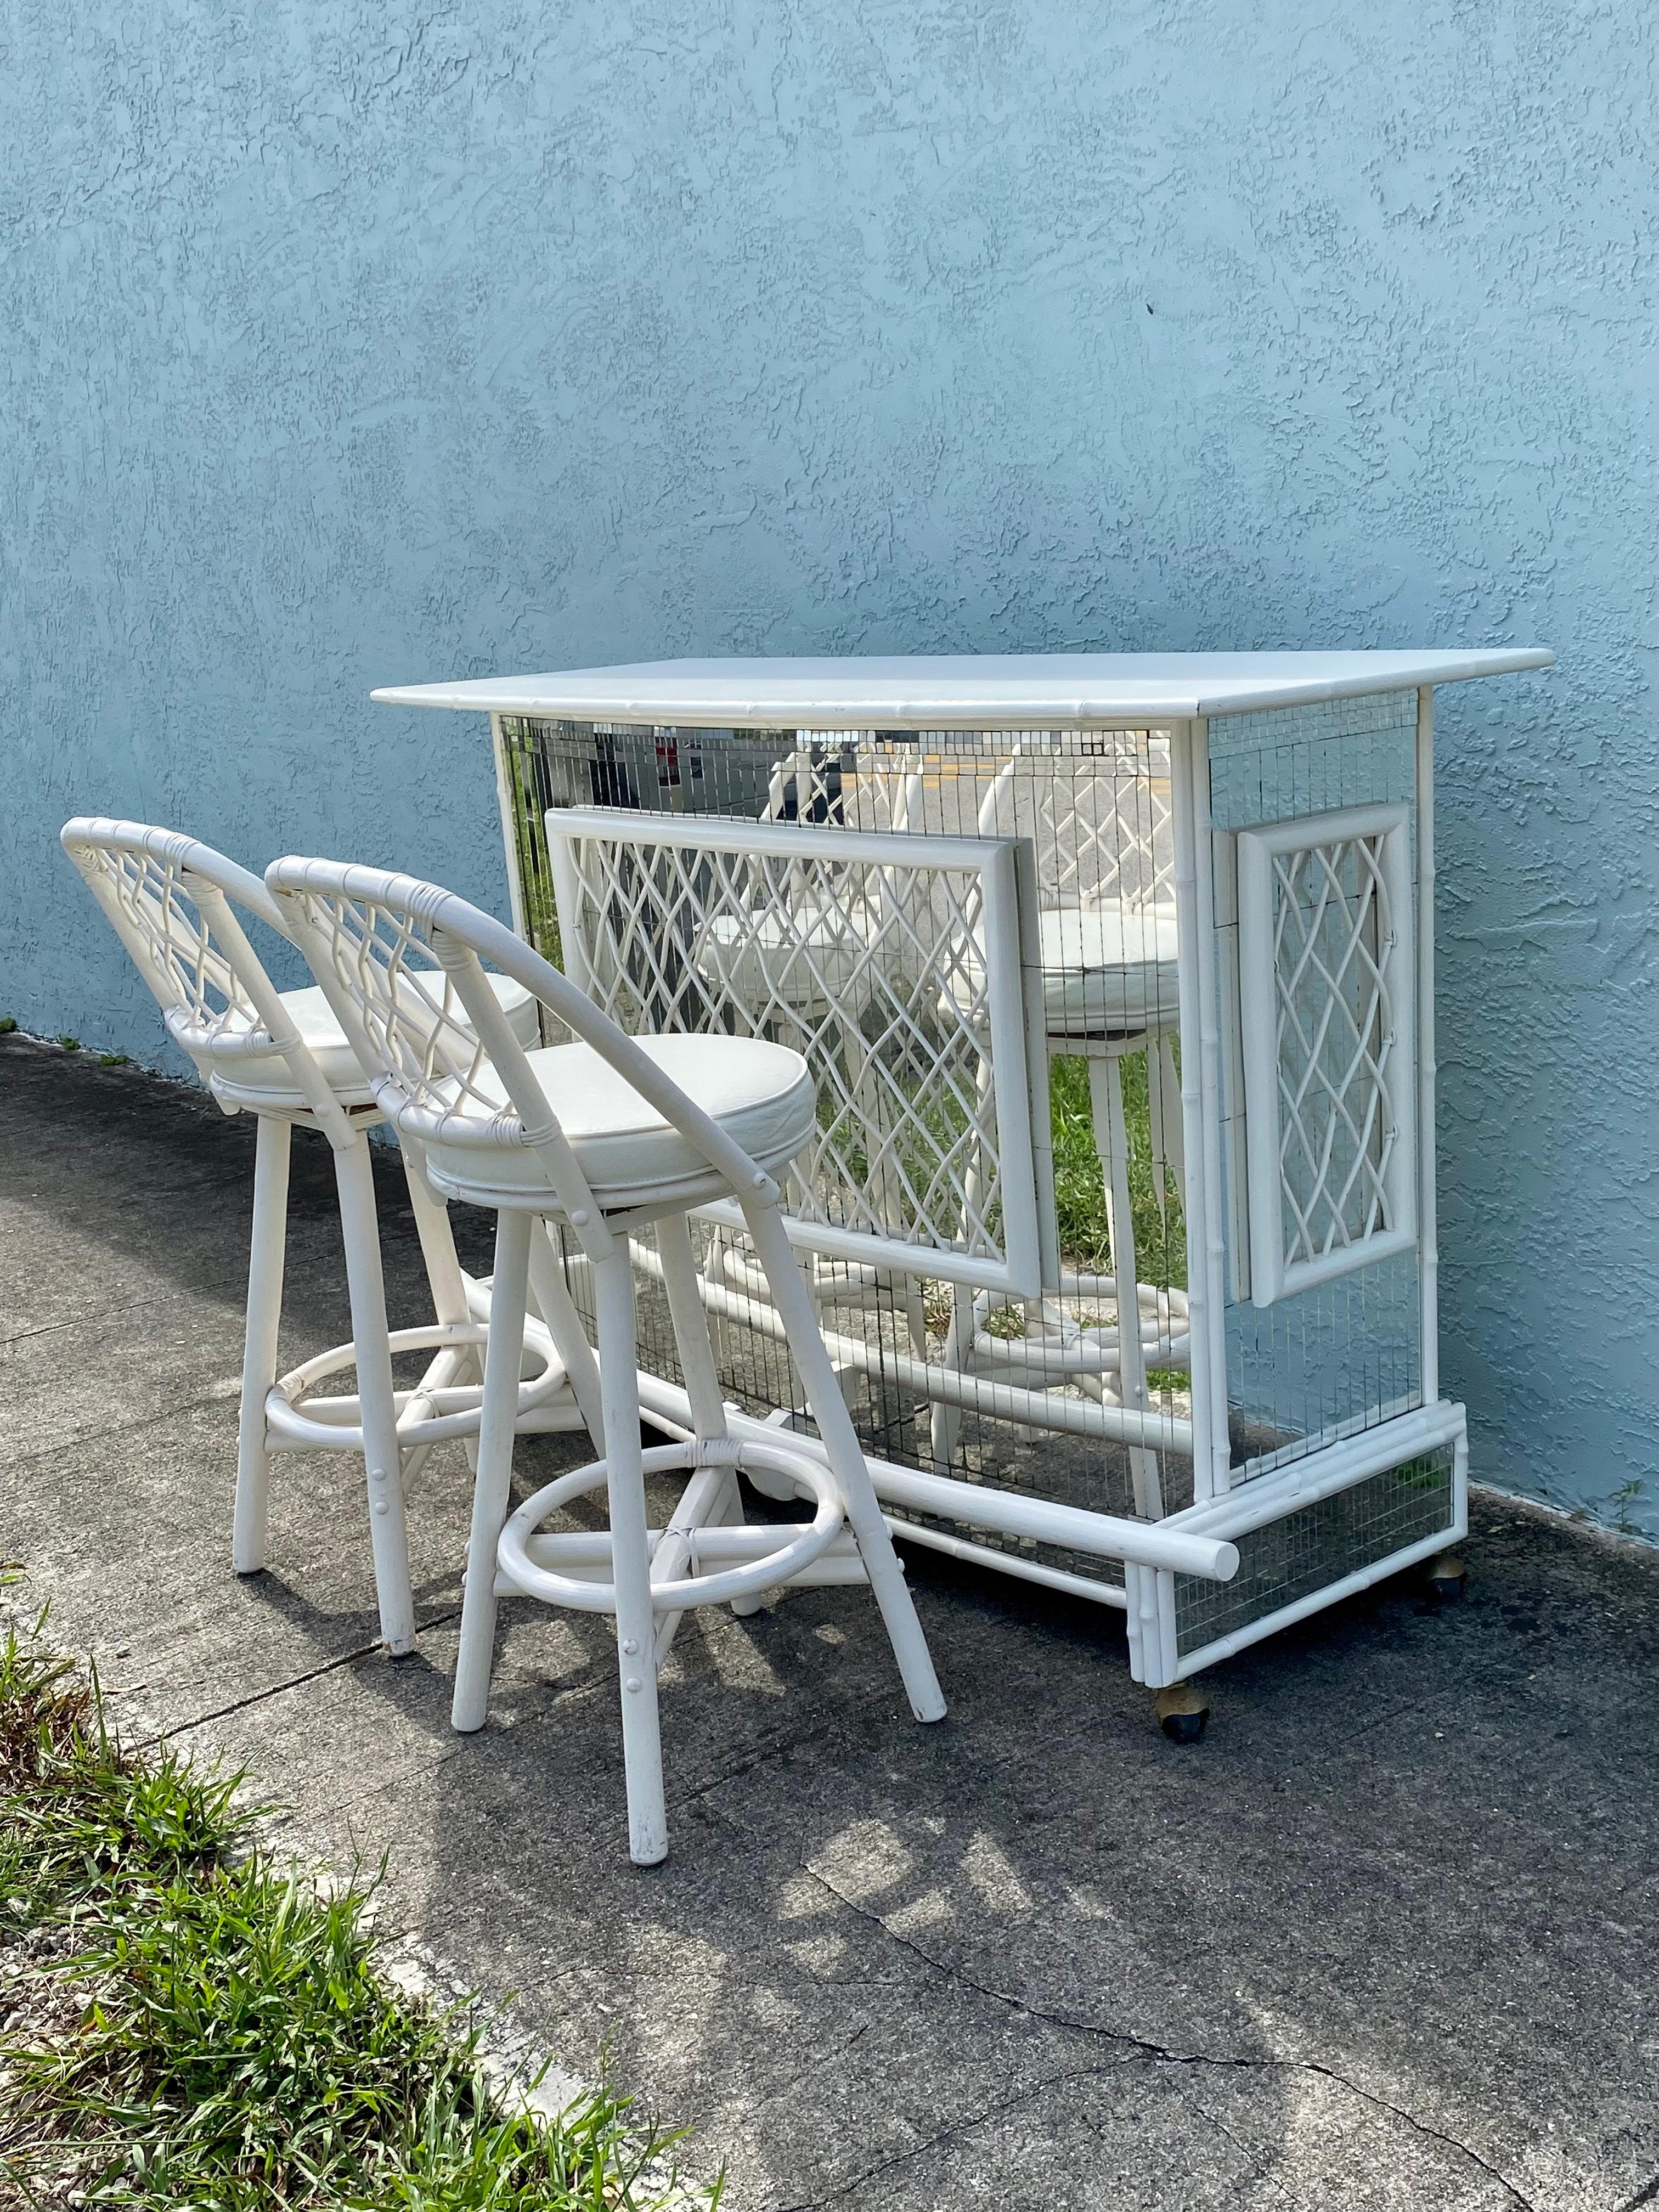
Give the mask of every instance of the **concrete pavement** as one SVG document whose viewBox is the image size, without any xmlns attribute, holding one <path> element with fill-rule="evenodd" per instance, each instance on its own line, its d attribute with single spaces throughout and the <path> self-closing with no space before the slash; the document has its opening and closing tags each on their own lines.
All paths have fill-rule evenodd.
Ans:
<svg viewBox="0 0 1659 2212">
<path fill-rule="evenodd" d="M 94 1657 L 125 1723 L 246 1765 L 303 1850 L 388 1863 L 385 1911 L 577 2076 L 606 2066 L 657 2112 L 696 2128 L 694 2166 L 726 2165 L 734 2212 L 851 2208 L 1506 2208 L 1615 2212 L 1659 2201 L 1658 1557 L 1489 1496 L 1477 1501 L 1467 1601 L 1437 1613 L 1413 1586 L 1389 1585 L 1216 1670 L 1211 1733 L 1196 1750 L 1167 1745 L 1127 1674 L 1119 1618 L 911 1553 L 911 1575 L 952 1711 L 935 1729 L 910 1723 L 867 1596 L 852 1589 L 804 1592 L 748 1620 L 704 1613 L 684 1630 L 663 1688 L 673 1856 L 648 1872 L 626 1860 L 614 1663 L 603 1624 L 509 1607 L 493 1721 L 465 1741 L 447 1725 L 466 1491 L 459 1452 L 428 1471 L 411 1514 L 422 1644 L 402 1664 L 378 1653 L 360 1474 L 348 1460 L 290 1462 L 275 1499 L 271 1571 L 240 1583 L 228 1565 L 252 1130 L 194 1092 L 15 1036 L 0 1040 L 0 1553 L 23 1561 L 58 1643 Z M 349 1334 L 325 1150 L 296 1139 L 285 1361 Z M 392 1318 L 419 1318 L 418 1254 L 394 1158 L 382 1179 Z M 555 1438 L 521 1451 L 525 1488 L 570 1457 Z M 457 1222 L 468 1263 L 486 1270 L 488 1222 Z"/>
</svg>

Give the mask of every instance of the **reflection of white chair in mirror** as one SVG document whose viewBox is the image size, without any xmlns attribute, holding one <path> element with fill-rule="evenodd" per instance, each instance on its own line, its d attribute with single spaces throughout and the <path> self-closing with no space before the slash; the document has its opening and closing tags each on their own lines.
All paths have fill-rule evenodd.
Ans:
<svg viewBox="0 0 1659 2212">
<path fill-rule="evenodd" d="M 915 1717 L 939 1718 L 945 1707 L 921 1628 L 780 1214 L 779 1176 L 815 1133 L 817 1096 L 803 1057 L 773 1042 L 720 1033 L 629 1036 L 588 996 L 499 924 L 438 887 L 374 870 L 293 858 L 274 863 L 266 878 L 397 1129 L 422 1146 L 435 1188 L 497 1212 L 496 1258 L 472 1524 L 453 1716 L 457 1729 L 477 1729 L 486 1718 L 498 1594 L 615 1616 L 632 1856 L 651 1863 L 667 1851 L 657 1672 L 684 1610 L 801 1581 L 867 1581 L 880 1609 Z M 602 1398 L 600 1459 L 546 1486 L 509 1517 L 514 1419 L 532 1256 L 539 1222 L 555 1223 L 580 1247 L 594 1285 L 599 1358 L 572 1347 L 572 1373 Z M 731 1436 L 710 1347 L 687 1220 L 688 1210 L 725 1200 L 738 1208 L 788 1339 L 825 1454 L 822 1459 L 782 1431 L 763 1443 Z M 631 1233 L 653 1225 L 692 1420 L 683 1441 L 642 1453 Z M 576 1041 L 526 1053 L 494 997 L 483 960 L 529 990 Z M 736 1474 L 746 1466 L 798 1489 L 815 1504 L 811 1523 L 743 1525 Z M 550 1516 L 602 1486 L 609 1495 L 608 1531 L 543 1534 Z M 665 1528 L 647 1526 L 645 1474 L 675 1470 L 690 1478 Z M 471 1022 L 433 1018 L 454 992 Z"/>
<path fill-rule="evenodd" d="M 437 1443 L 460 1438 L 472 1453 L 480 1420 L 479 1365 L 490 1301 L 459 1269 L 445 1206 L 427 1187 L 416 1145 L 404 1147 L 409 1190 L 436 1317 L 436 1324 L 388 1333 L 368 1132 L 386 1119 L 349 1042 L 317 987 L 278 992 L 241 926 L 236 908 L 285 937 L 285 921 L 260 879 L 200 842 L 159 827 L 82 817 L 65 824 L 61 841 L 161 1008 L 166 1027 L 227 1113 L 250 1112 L 257 1118 L 253 1206 L 232 1547 L 234 1571 L 247 1575 L 265 1566 L 272 1456 L 301 1450 L 362 1453 L 366 1460 L 371 1536 L 382 1635 L 394 1656 L 414 1649 L 415 1625 L 404 1523 L 404 1492 Z M 314 1357 L 289 1375 L 277 1375 L 292 1130 L 318 1129 L 333 1149 L 353 1325 L 352 1344 Z M 581 1425 L 544 1334 L 532 1339 L 532 1376 L 518 1392 L 520 1425 L 565 1429 Z M 499 979 L 501 1018 L 524 1042 L 536 1037 L 537 1002 L 523 987 Z M 434 1355 L 414 1389 L 395 1389 L 392 1353 L 420 1351 Z M 356 1394 L 317 1395 L 326 1378 L 356 1366 Z"/>
<path fill-rule="evenodd" d="M 861 874 L 851 896 L 833 870 L 795 871 L 781 897 L 769 896 L 750 912 L 720 914 L 708 932 L 705 957 L 710 977 L 749 1007 L 775 1004 L 834 1044 L 848 1084 L 871 1117 L 875 1172 L 884 1174 L 887 1149 L 879 1129 L 882 1103 L 879 1083 L 872 1083 L 856 981 L 869 975 L 871 945 L 882 938 L 884 884 Z M 920 788 L 915 749 L 906 744 L 886 753 L 800 732 L 797 749 L 772 764 L 761 821 L 903 835 Z M 805 1264 L 813 1297 L 848 1304 L 873 1299 L 896 1288 L 889 1273 L 870 1265 L 812 1255 Z M 726 1236 L 712 1242 L 705 1263 L 711 1279 L 723 1279 L 752 1295 L 759 1289 L 751 1260 L 741 1242 Z M 906 1303 L 913 1352 L 926 1356 L 926 1322 L 920 1284 L 906 1282 L 899 1290 Z"/>
<path fill-rule="evenodd" d="M 1026 1310 L 1024 1331 L 1006 1337 L 989 1331 L 987 1302 L 957 1294 L 945 1358 L 1012 1376 L 1032 1375 L 1050 1387 L 1062 1379 L 1139 1411 L 1148 1408 L 1147 1365 L 1184 1366 L 1188 1354 L 1184 1294 L 1139 1283 L 1121 1066 L 1126 1056 L 1146 1053 L 1153 1192 L 1161 1212 L 1182 1182 L 1181 1099 L 1172 1046 L 1179 1019 L 1173 835 L 1167 745 L 1153 740 L 1151 775 L 1145 746 L 1131 744 L 1118 777 L 1097 751 L 1077 759 L 1033 746 L 1006 758 L 980 793 L 966 777 L 939 801 L 941 812 L 970 805 L 978 834 L 1027 838 L 1035 850 L 1038 885 L 1042 1025 L 1051 1054 L 1087 1060 L 1095 1142 L 1102 1167 L 1113 1271 L 1110 1277 L 1064 1269 L 1059 1295 Z M 1138 1510 L 1152 1518 L 1162 1515 L 1156 1454 L 1133 1448 L 1129 1457 Z M 953 1460 L 962 1417 L 954 1407 L 934 1407 L 933 1457 L 944 1465 Z M 1079 1320 L 1077 1313 L 1110 1304 L 1116 1314 L 1110 1326 Z M 917 809 L 927 827 L 930 793 L 924 788 Z"/>
</svg>

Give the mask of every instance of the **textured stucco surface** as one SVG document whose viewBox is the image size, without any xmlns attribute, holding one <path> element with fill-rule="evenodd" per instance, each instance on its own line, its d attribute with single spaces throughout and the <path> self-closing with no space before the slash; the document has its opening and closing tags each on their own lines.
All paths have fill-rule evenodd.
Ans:
<svg viewBox="0 0 1659 2212">
<path fill-rule="evenodd" d="M 64 815 L 89 806 L 178 822 L 253 861 L 285 845 L 399 860 L 499 904 L 504 894 L 481 730 L 369 708 L 371 684 L 677 652 L 1553 643 L 1559 672 L 1442 696 L 1442 1037 L 1445 1377 L 1471 1403 L 1478 1473 L 1607 1515 L 1620 1484 L 1647 1486 L 1625 1510 L 1659 1534 L 1653 911 L 1654 404 L 1656 17 L 1639 5 L 1203 0 L 839 5 L 507 4 L 59 8 L 18 0 L 0 17 L 1 670 L 7 712 L 0 1000 L 27 1024 L 155 1057 L 154 1018 L 50 845 Z"/>
</svg>

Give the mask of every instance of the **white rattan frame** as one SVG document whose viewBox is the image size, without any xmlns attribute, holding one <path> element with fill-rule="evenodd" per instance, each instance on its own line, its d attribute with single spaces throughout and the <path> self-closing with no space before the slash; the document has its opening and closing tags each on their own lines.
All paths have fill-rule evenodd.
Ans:
<svg viewBox="0 0 1659 2212">
<path fill-rule="evenodd" d="M 1408 806 L 1400 804 L 1352 807 L 1237 833 L 1239 981 L 1245 1097 L 1252 1301 L 1261 1307 L 1413 1246 L 1417 1237 L 1414 943 Z"/>
<path fill-rule="evenodd" d="M 404 1150 L 409 1190 L 436 1316 L 434 1324 L 390 1332 L 386 1319 L 368 1130 L 383 1120 L 362 1075 L 337 1093 L 307 1048 L 234 910 L 239 906 L 283 937 L 286 920 L 259 878 L 195 839 L 154 825 L 82 817 L 64 825 L 60 841 L 159 1004 L 167 1029 L 227 1113 L 252 1110 L 258 1121 L 231 1558 L 237 1573 L 256 1573 L 266 1565 L 272 1462 L 283 1453 L 361 1451 L 368 1476 L 369 1522 L 382 1635 L 395 1656 L 413 1650 L 416 1632 L 404 1522 L 405 1493 L 439 1443 L 476 1439 L 482 1413 L 478 1366 L 486 1334 L 490 1295 L 459 1267 L 446 1209 L 428 1188 L 415 1147 Z M 291 1135 L 294 1127 L 317 1128 L 333 1149 L 353 1319 L 353 1341 L 313 1357 L 289 1374 L 277 1373 Z M 516 1412 L 521 1426 L 564 1430 L 581 1422 L 545 1330 L 537 1329 Z M 395 1389 L 391 1355 L 416 1350 L 434 1355 L 415 1389 Z M 289 1080 L 281 1091 L 261 1092 L 254 1062 L 279 1056 Z M 349 1366 L 357 1370 L 357 1391 L 319 1395 L 321 1384 Z"/>
<path fill-rule="evenodd" d="M 1172 1571 L 1131 1561 L 1126 1566 L 1128 1637 L 1133 1678 L 1155 1689 L 1185 1679 L 1375 1583 L 1444 1552 L 1468 1534 L 1468 1454 L 1465 1407 L 1442 1401 L 1404 1413 L 1167 1517 L 1158 1532 L 1166 1537 L 1218 1542 L 1231 1547 L 1237 1573 L 1239 1540 L 1256 1530 L 1291 1520 L 1320 1503 L 1421 1456 L 1449 1449 L 1453 1455 L 1449 1513 L 1440 1527 L 1205 1644 L 1178 1650 Z"/>
<path fill-rule="evenodd" d="M 932 1661 L 781 1217 L 779 1184 L 585 993 L 500 924 L 440 887 L 381 871 L 292 856 L 273 863 L 265 879 L 398 1132 L 445 1145 L 447 1181 L 465 1180 L 458 1157 L 477 1159 L 478 1201 L 491 1204 L 490 1158 L 506 1149 L 532 1154 L 546 1180 L 498 1206 L 494 1298 L 453 1718 L 458 1729 L 477 1729 L 486 1717 L 498 1595 L 516 1593 L 617 1619 L 631 1856 L 653 1863 L 668 1850 L 656 1670 L 685 1608 L 708 1601 L 750 1602 L 774 1584 L 811 1578 L 868 1580 L 917 1719 L 936 1720 L 945 1710 Z M 547 1250 L 536 1218 L 567 1223 L 593 1274 L 599 1361 L 586 1363 L 602 1403 L 603 1458 L 543 1489 L 508 1524 L 516 1391 L 534 1242 Z M 696 1184 L 631 1188 L 602 1206 L 484 976 L 484 960 L 532 992 L 552 1018 L 601 1057 L 676 1130 L 708 1170 Z M 758 1443 L 734 1435 L 722 1403 L 687 1227 L 687 1208 L 730 1195 L 753 1243 L 820 1432 L 823 1458 L 777 1430 Z M 629 1230 L 655 1222 L 690 1416 L 677 1443 L 643 1455 Z M 811 1530 L 733 1528 L 737 1471 L 749 1462 L 811 1494 L 817 1504 Z M 611 1527 L 599 1547 L 537 1533 L 549 1512 L 604 1483 Z M 691 1476 L 669 1527 L 654 1532 L 647 1525 L 644 1474 L 672 1467 Z M 556 1267 L 536 1279 L 538 1302 L 569 1298 Z M 486 1059 L 508 1103 L 483 1080 Z M 450 1012 L 452 988 L 471 1027 Z"/>
<path fill-rule="evenodd" d="M 679 1013 L 694 1000 L 699 1026 L 777 1036 L 805 1052 L 821 1085 L 833 1087 L 830 1122 L 788 1181 L 785 1225 L 792 1243 L 836 1260 L 945 1279 L 1018 1298 L 1037 1295 L 1042 1273 L 1021 960 L 1019 884 L 1014 842 L 600 809 L 550 809 L 545 818 L 564 961 L 573 981 L 615 1017 L 641 1007 Z M 932 1080 L 953 1093 L 963 1128 L 942 1153 L 881 1060 L 884 1042 L 919 1048 L 926 1019 L 937 1029 Z M 731 1204 L 704 1209 L 712 1218 L 739 1226 Z M 926 1169 L 918 1176 L 908 1160 L 925 1136 Z M 832 1218 L 822 1201 L 825 1188 L 835 1193 L 844 1218 Z"/>
<path fill-rule="evenodd" d="M 1415 1097 L 1404 1101 L 1405 1125 L 1415 1133 L 1416 1250 L 1421 1342 L 1420 1409 L 1412 1407 L 1415 1392 L 1382 1396 L 1352 1421 L 1316 1426 L 1286 1449 L 1297 1456 L 1249 1453 L 1250 1437 L 1230 1420 L 1229 1362 L 1255 1328 L 1258 1344 L 1278 1341 L 1272 1330 L 1297 1326 L 1285 1311 L 1263 1330 L 1246 1315 L 1230 1315 L 1229 1308 L 1259 1300 L 1273 1284 L 1273 1271 L 1252 1268 L 1251 1231 L 1265 1209 L 1251 1199 L 1249 1146 L 1254 1142 L 1258 1171 L 1264 1163 L 1260 1116 L 1247 1114 L 1240 1009 L 1238 875 L 1241 841 L 1248 854 L 1250 817 L 1232 756 L 1249 749 L 1251 737 L 1230 720 L 1234 713 L 1244 715 L 1265 749 L 1281 752 L 1286 809 L 1300 804 L 1331 807 L 1347 793 L 1385 790 L 1392 799 L 1403 797 L 1398 754 L 1390 757 L 1386 783 L 1367 780 L 1359 752 L 1370 729 L 1387 727 L 1391 744 L 1398 732 L 1398 719 L 1367 716 L 1368 696 L 1349 722 L 1341 696 L 1360 687 L 1347 684 L 1332 693 L 1215 702 L 1216 722 L 1208 720 L 1199 701 L 1154 718 L 1169 731 L 1173 867 L 1161 843 L 1154 871 L 1156 899 L 1173 890 L 1178 920 L 1178 1010 L 1191 1363 L 1192 1419 L 1169 1435 L 1157 1435 L 1148 1423 L 1144 1441 L 1158 1449 L 1192 1449 L 1194 1504 L 1188 1512 L 1137 1532 L 1153 1544 L 1174 1540 L 1184 1528 L 1196 1534 L 1206 1525 L 1249 1527 L 1282 1517 L 1296 1521 L 1305 1507 L 1376 1470 L 1400 1464 L 1400 1455 L 1456 1429 L 1459 1516 L 1464 1474 L 1460 1414 L 1440 1400 L 1437 1352 L 1434 1134 L 1432 688 L 1425 684 L 1416 690 L 1418 717 L 1413 818 L 1415 926 L 1401 965 L 1414 969 L 1414 1024 L 1398 1019 L 1404 994 L 1395 994 L 1395 1032 L 1415 1054 Z M 1424 1538 L 1411 1551 L 1358 1571 L 1357 1582 L 1334 1581 L 1208 1649 L 1177 1653 L 1168 1595 L 1172 1577 L 1215 1571 L 1152 1558 L 1138 1542 L 1109 1540 L 1107 1516 L 1089 1512 L 1069 1521 L 1051 1500 L 873 1461 L 876 1482 L 883 1498 L 908 1510 L 1014 1538 L 1021 1549 L 1000 1553 L 929 1526 L 916 1539 L 988 1566 L 1129 1610 L 1132 1645 L 1139 1638 L 1148 1656 L 1139 1677 L 1155 1685 L 1194 1671 L 1341 1596 L 1345 1591 L 1431 1553 L 1455 1537 L 1462 1522 Z M 988 779 L 956 765 L 937 791 L 928 787 L 926 772 L 928 732 L 936 721 L 1000 738 L 1013 735 L 989 684 L 981 708 L 941 716 L 936 707 L 906 716 L 869 709 L 868 726 L 845 724 L 846 747 L 863 749 L 881 738 L 873 724 L 885 718 L 915 731 L 922 757 L 922 788 L 917 798 L 905 793 L 903 827 L 912 830 L 1019 828 L 1012 790 L 1006 789 L 1001 814 L 982 812 Z M 892 1367 L 893 1377 L 921 1396 L 1004 1413 L 1009 1419 L 1036 1425 L 1039 1393 L 999 1387 L 993 1401 L 988 1376 L 970 1378 L 959 1370 L 948 1376 L 918 1362 Z M 1291 781 L 1294 751 L 1309 736 L 1301 727 L 1254 721 L 1256 714 L 1316 704 L 1330 707 L 1318 752 L 1318 773 L 1300 784 Z M 1067 1573 L 1040 1555 L 1038 1548 L 1063 1544 L 1080 1553 L 1121 1557 L 1129 1564 L 1127 1590 Z M 1073 725 L 1058 733 L 1066 746 L 1098 751 L 1109 778 L 1115 746 L 1130 747 L 1149 717 L 1125 713 L 1121 728 Z M 1118 1409 L 1083 1405 L 1063 1395 L 1054 1401 L 1062 1425 L 1132 1441 L 1136 1432 Z M 763 680 L 750 689 L 745 684 L 721 705 L 720 717 L 739 725 L 733 733 L 748 742 L 775 732 L 759 714 Z M 723 1279 L 711 1293 L 734 1320 L 763 1331 L 767 1315 L 741 1296 L 741 1286 Z M 1310 1328 L 1362 1295 L 1352 1279 L 1333 1284 L 1334 1297 L 1310 1300 Z M 836 731 L 822 725 L 801 735 L 811 757 L 834 763 Z M 1354 1257 L 1355 1266 L 1385 1256 L 1386 1248 L 1374 1230 Z M 823 778 L 830 818 L 853 825 L 855 806 L 831 804 L 831 779 Z M 1276 1145 L 1269 1145 L 1264 1160 L 1274 1170 L 1271 1219 L 1280 1220 Z M 677 1401 L 674 1389 L 661 1382 L 651 1385 L 657 1405 L 671 1413 Z M 1028 1055 L 1035 1069 L 1042 1063 L 1041 1025 L 1033 1023 Z M 817 710 L 796 703 L 784 717 L 790 721 L 816 721 Z M 1212 821 L 1211 739 L 1216 750 L 1216 827 Z M 1400 895 L 1390 899 L 1394 915 L 1413 918 L 1411 901 Z M 796 791 L 792 811 L 810 813 L 815 798 Z M 1043 870 L 1049 900 L 1060 894 L 1057 872 Z M 988 1362 L 1006 1358 L 1000 1338 L 985 1351 Z M 1034 715 L 1028 743 L 1041 744 L 1044 732 Z M 1041 968 L 1040 946 L 1031 946 L 1027 957 L 1033 970 Z M 835 720 L 826 684 L 823 722 Z M 1058 1260 L 1052 1254 L 1044 1283 L 1056 1279 Z M 503 827 L 512 852 L 512 819 L 504 807 Z M 1307 835 L 1306 822 L 1288 825 L 1299 838 Z M 1340 1255 L 1330 1264 L 1339 1277 L 1346 1264 Z M 1406 1278 L 1395 1268 L 1389 1282 L 1398 1287 Z M 710 729 L 705 741 L 717 744 L 722 732 Z M 1403 1156 L 1397 1146 L 1390 1164 L 1398 1169 Z M 792 744 L 793 732 L 785 732 L 779 750 Z M 780 764 L 799 772 L 801 760 Z M 1356 741 L 1340 752 L 1338 739 Z M 1212 1506 L 1220 1518 L 1206 1522 Z M 1127 1041 L 1104 1041 L 1121 1049 Z M 1358 1322 L 1362 1345 L 1366 1322 Z M 1140 882 L 1131 872 L 1130 890 Z M 1379 678 L 1378 690 L 1395 688 Z"/>
</svg>

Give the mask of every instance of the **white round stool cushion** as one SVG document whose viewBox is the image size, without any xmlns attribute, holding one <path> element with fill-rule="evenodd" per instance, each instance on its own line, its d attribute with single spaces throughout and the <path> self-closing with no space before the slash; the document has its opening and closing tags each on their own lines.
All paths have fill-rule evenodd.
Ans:
<svg viewBox="0 0 1659 2212">
<path fill-rule="evenodd" d="M 319 986 L 281 993 L 284 1009 L 337 1097 L 348 1107 L 375 1103 L 356 1057 Z M 209 1062 L 209 1079 L 216 1095 L 245 1109 L 283 1111 L 303 1107 L 303 1100 L 280 1054 L 214 1053 L 211 1048 L 198 1056 Z M 511 978 L 492 974 L 486 976 L 520 1042 L 528 1048 L 539 1043 L 538 1007 L 533 994 Z"/>
<path fill-rule="evenodd" d="M 696 1149 L 590 1046 L 578 1042 L 529 1052 L 528 1063 L 598 1201 L 604 1206 L 648 1202 L 706 1182 L 710 1170 Z M 793 1158 L 811 1135 L 816 1123 L 817 1092 L 805 1058 L 788 1048 L 763 1040 L 714 1035 L 643 1035 L 633 1040 L 665 1075 L 763 1168 L 775 1168 Z M 545 1170 L 532 1148 L 434 1137 L 425 1146 L 429 1179 L 446 1195 L 490 1206 L 551 1198 Z M 512 1111 L 497 1072 L 487 1066 L 476 1080 L 482 1100 L 464 1109 L 483 1137 L 491 1104 Z"/>
<path fill-rule="evenodd" d="M 714 918 L 697 952 L 698 967 L 708 980 L 718 982 L 737 1004 L 756 1016 L 772 1000 L 797 1012 L 819 1012 L 851 1005 L 858 995 L 862 969 L 867 994 L 871 939 L 878 934 L 878 921 L 842 910 L 799 906 L 786 916 L 771 910 L 750 918 L 727 913 Z"/>
<path fill-rule="evenodd" d="M 1135 1032 L 1172 1025 L 1179 1013 L 1176 915 L 1173 905 L 1139 906 L 1114 902 L 1096 907 L 1060 908 L 1040 915 L 1040 935 L 1045 1031 L 1051 1037 L 1083 1037 Z"/>
</svg>

